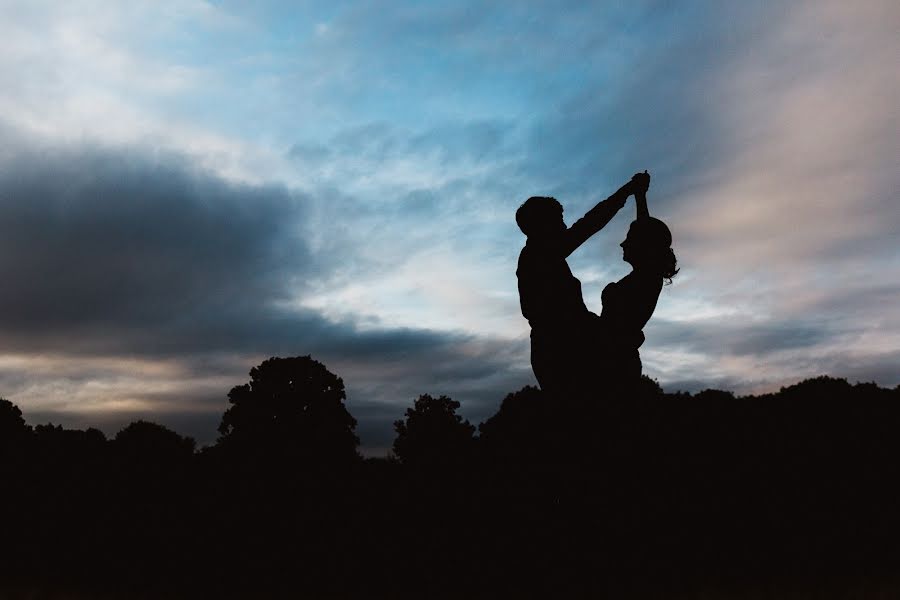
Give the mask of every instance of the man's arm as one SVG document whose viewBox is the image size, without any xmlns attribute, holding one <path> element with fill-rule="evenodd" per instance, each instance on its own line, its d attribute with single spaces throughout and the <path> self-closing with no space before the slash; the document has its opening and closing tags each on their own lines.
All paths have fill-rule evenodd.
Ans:
<svg viewBox="0 0 900 600">
<path fill-rule="evenodd" d="M 562 251 L 563 258 L 567 257 L 590 237 L 602 229 L 624 205 L 629 195 L 633 193 L 633 180 L 625 184 L 610 196 L 599 203 L 563 233 Z"/>
</svg>

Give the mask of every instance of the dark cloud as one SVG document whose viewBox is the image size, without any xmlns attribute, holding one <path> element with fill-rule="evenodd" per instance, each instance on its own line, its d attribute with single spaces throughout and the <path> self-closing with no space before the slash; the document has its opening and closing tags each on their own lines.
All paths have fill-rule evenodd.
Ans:
<svg viewBox="0 0 900 600">
<path fill-rule="evenodd" d="M 190 328 L 216 319 L 216 313 L 234 317 L 284 296 L 286 281 L 302 281 L 317 269 L 305 244 L 291 229 L 303 220 L 303 200 L 279 187 L 258 187 L 233 184 L 186 166 L 183 157 L 149 157 L 139 152 L 91 151 L 21 155 L 0 165 L 0 274 L 8 284 L 0 300 L 0 328 L 20 344 L 40 344 L 42 340 L 59 341 L 65 337 L 75 344 L 90 331 L 124 335 L 181 322 Z"/>
<path fill-rule="evenodd" d="M 305 240 L 312 235 L 305 206 L 311 201 L 279 187 L 238 185 L 186 167 L 174 159 L 98 152 L 20 159 L 2 166 L 0 182 L 3 215 L 0 221 L 0 276 L 10 284 L 0 299 L 0 325 L 8 344 L 19 349 L 67 349 L 79 352 L 111 353 L 121 351 L 158 357 L 229 349 L 235 352 L 282 352 L 305 346 L 355 359 L 375 355 L 388 359 L 413 355 L 463 341 L 459 336 L 425 330 L 404 329 L 359 331 L 353 322 L 333 323 L 310 309 L 287 308 L 278 303 L 303 293 L 311 283 L 342 267 L 328 252 L 313 254 Z"/>
<path fill-rule="evenodd" d="M 874 353 L 860 356 L 849 356 L 842 354 L 831 357 L 827 366 L 823 369 L 823 373 L 837 373 L 853 381 L 874 382 L 886 387 L 900 385 L 900 351 L 894 350 L 878 354 Z"/>
<path fill-rule="evenodd" d="M 744 356 L 762 356 L 782 350 L 801 350 L 819 345 L 839 336 L 844 332 L 823 327 L 821 323 L 811 322 L 807 323 L 790 320 L 757 322 L 735 322 L 726 318 L 715 318 L 687 321 L 672 321 L 655 317 L 648 325 L 645 332 L 649 344 L 656 348 L 675 348 L 687 351 L 708 353 L 713 352 L 719 355 Z"/>
<path fill-rule="evenodd" d="M 380 447 L 391 434 L 390 424 L 420 392 L 452 393 L 476 413 L 528 376 L 510 366 L 522 360 L 520 347 L 461 334 L 410 328 L 362 328 L 354 321 L 332 322 L 311 309 L 293 308 L 284 302 L 342 269 L 341 256 L 310 249 L 316 221 L 310 217 L 311 200 L 281 187 L 235 184 L 194 168 L 178 157 L 88 149 L 76 153 L 22 154 L 0 166 L 0 278 L 9 283 L 0 299 L 0 328 L 4 352 L 26 356 L 44 354 L 95 359 L 83 370 L 50 376 L 66 390 L 115 375 L 102 367 L 103 357 L 174 362 L 183 370 L 181 390 L 160 392 L 129 390 L 130 397 L 156 407 L 149 416 L 207 443 L 212 441 L 229 386 L 242 383 L 249 369 L 267 357 L 312 354 L 346 379 L 351 405 L 370 407 L 359 419 L 364 443 Z M 61 421 L 72 427 L 95 421 L 110 432 L 138 413 L 81 413 L 69 406 L 59 411 L 34 412 L 32 418 Z M 1 378 L 6 391 L 29 388 L 28 375 L 4 370 Z M 210 380 L 234 382 L 213 393 Z"/>
</svg>

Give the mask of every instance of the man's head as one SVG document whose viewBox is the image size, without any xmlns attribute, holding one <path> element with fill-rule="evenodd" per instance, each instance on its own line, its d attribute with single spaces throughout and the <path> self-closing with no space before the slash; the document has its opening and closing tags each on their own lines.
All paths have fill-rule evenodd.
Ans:
<svg viewBox="0 0 900 600">
<path fill-rule="evenodd" d="M 524 234 L 529 237 L 541 237 L 558 233 L 565 230 L 566 226 L 563 220 L 563 207 L 555 198 L 535 196 L 528 199 L 520 206 L 516 213 L 516 222 Z"/>
</svg>

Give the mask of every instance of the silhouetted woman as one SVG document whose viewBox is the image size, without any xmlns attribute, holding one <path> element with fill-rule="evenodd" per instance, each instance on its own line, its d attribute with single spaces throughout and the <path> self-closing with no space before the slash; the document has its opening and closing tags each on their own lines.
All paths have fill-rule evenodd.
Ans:
<svg viewBox="0 0 900 600">
<path fill-rule="evenodd" d="M 673 237 L 667 226 L 660 220 L 650 216 L 647 205 L 646 194 L 650 179 L 649 174 L 635 193 L 637 209 L 637 219 L 631 223 L 626 239 L 620 244 L 623 250 L 623 260 L 632 265 L 633 270 L 619 281 L 608 284 L 602 292 L 602 311 L 600 319 L 603 369 L 603 375 L 609 385 L 629 385 L 637 383 L 642 373 L 642 366 L 638 350 L 644 340 L 643 328 L 654 312 L 663 284 L 677 274 L 676 258 L 671 247 Z"/>
</svg>

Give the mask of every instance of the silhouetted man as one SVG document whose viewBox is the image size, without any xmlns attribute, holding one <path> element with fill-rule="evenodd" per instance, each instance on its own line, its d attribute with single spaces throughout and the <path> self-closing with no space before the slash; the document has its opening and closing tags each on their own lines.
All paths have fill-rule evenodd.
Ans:
<svg viewBox="0 0 900 600">
<path fill-rule="evenodd" d="M 566 261 L 567 257 L 591 236 L 603 228 L 624 205 L 629 195 L 645 187 L 643 174 L 637 174 L 610 197 L 600 202 L 569 228 L 564 223 L 562 205 L 553 197 L 531 197 L 517 209 L 516 222 L 528 239 L 519 256 L 517 272 L 521 311 L 531 326 L 531 362 L 536 378 L 544 391 L 557 397 L 564 397 L 582 393 L 582 374 L 588 366 L 590 333 L 599 317 L 587 310 L 582 296 L 581 283 L 572 273 Z"/>
</svg>

